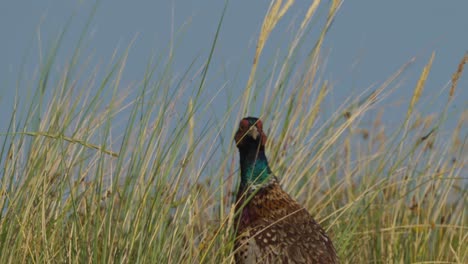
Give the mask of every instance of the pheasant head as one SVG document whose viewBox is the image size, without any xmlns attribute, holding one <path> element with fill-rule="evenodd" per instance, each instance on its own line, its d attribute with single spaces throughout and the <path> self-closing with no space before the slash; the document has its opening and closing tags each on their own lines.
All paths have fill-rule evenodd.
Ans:
<svg viewBox="0 0 468 264">
<path fill-rule="evenodd" d="M 264 182 L 272 175 L 265 153 L 265 146 L 267 138 L 263 130 L 263 126 L 262 121 L 255 117 L 246 117 L 241 120 L 234 139 L 239 150 L 241 170 L 241 187 L 245 187 L 249 185 L 256 185 Z"/>
</svg>

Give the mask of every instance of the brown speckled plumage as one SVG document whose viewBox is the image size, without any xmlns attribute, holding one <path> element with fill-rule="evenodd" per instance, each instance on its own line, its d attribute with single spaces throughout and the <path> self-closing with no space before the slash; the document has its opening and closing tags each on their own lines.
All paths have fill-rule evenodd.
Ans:
<svg viewBox="0 0 468 264">
<path fill-rule="evenodd" d="M 332 243 L 325 232 L 306 210 L 286 193 L 281 187 L 269 168 L 264 151 L 264 147 L 266 140 L 261 121 L 256 118 L 249 117 L 243 119 L 236 135 L 235 140 L 240 152 L 241 160 L 241 182 L 236 203 L 237 211 L 241 210 L 237 220 L 238 225 L 235 246 L 235 259 L 237 264 L 258 263 L 339 263 Z"/>
</svg>

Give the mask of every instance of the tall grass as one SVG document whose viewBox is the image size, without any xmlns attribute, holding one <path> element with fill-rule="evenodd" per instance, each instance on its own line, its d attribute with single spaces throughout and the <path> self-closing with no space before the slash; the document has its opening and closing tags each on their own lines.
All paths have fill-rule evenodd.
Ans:
<svg viewBox="0 0 468 264">
<path fill-rule="evenodd" d="M 447 109 L 456 93 L 458 79 L 467 60 L 465 55 L 454 75 L 446 106 L 428 117 L 416 112 L 434 56 L 422 70 L 401 125 L 390 129 L 377 114 L 369 125 L 366 121 L 366 113 L 384 111 L 376 106 L 398 87 L 399 76 L 406 70 L 406 64 L 376 89 L 347 100 L 327 121 L 320 118 L 324 102 L 333 86 L 321 76 L 321 44 L 340 4 L 332 1 L 327 22 L 308 58 L 299 65 L 296 60 L 297 50 L 320 1 L 314 1 L 303 20 L 285 59 L 274 63 L 280 73 L 272 74 L 264 88 L 256 87 L 258 60 L 271 31 L 292 2 L 272 1 L 260 34 L 251 74 L 244 93 L 233 100 L 218 122 L 206 124 L 200 121 L 210 113 L 207 105 L 218 97 L 202 98 L 207 90 L 205 80 L 216 43 L 217 34 L 201 75 L 189 65 L 185 74 L 175 81 L 171 73 L 171 56 L 162 65 L 150 60 L 146 75 L 130 93 L 122 94 L 119 90 L 128 52 L 124 52 L 105 74 L 80 75 L 78 60 L 74 55 L 65 68 L 49 82 L 58 45 L 54 45 L 40 72 L 36 95 L 22 114 L 17 101 L 6 132 L 1 130 L 0 263 L 68 262 L 74 263 L 233 263 L 233 202 L 238 180 L 237 150 L 232 142 L 233 128 L 240 117 L 261 106 L 260 116 L 268 130 L 267 153 L 273 170 L 286 190 L 301 202 L 330 233 L 343 263 L 468 263 L 468 236 L 466 174 L 466 135 L 463 130 L 468 118 L 466 110 L 460 110 L 458 127 L 452 131 L 446 131 Z M 117 137 L 115 126 L 123 127 Z M 263 98 L 254 97 L 261 89 Z M 51 96 L 43 96 L 47 90 Z"/>
</svg>

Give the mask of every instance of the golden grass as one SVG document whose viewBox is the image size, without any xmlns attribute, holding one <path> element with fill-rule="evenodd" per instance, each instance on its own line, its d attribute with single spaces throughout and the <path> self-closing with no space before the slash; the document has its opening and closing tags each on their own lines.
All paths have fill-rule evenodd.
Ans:
<svg viewBox="0 0 468 264">
<path fill-rule="evenodd" d="M 431 57 L 429 61 L 425 67 L 424 67 L 417 84 L 414 90 L 413 96 L 412 96 L 407 114 L 409 116 L 412 112 L 416 103 L 418 102 L 421 96 L 428 76 L 435 56 L 435 52 L 433 52 Z"/>
<path fill-rule="evenodd" d="M 457 71 L 452 75 L 452 83 L 449 95 L 450 100 L 453 98 L 455 91 L 456 86 L 457 88 L 458 81 L 461 76 L 464 69 L 464 65 L 468 62 L 468 51 L 461 60 L 459 64 L 458 65 Z"/>
</svg>

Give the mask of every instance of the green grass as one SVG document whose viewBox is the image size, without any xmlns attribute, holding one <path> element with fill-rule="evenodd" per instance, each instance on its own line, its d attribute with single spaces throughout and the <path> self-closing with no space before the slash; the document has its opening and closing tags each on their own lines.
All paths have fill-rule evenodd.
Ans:
<svg viewBox="0 0 468 264">
<path fill-rule="evenodd" d="M 42 65 L 32 100 L 23 109 L 24 98 L 16 98 L 8 130 L 1 132 L 0 263 L 233 263 L 233 201 L 238 181 L 237 150 L 232 142 L 233 128 L 245 114 L 257 115 L 252 109 L 258 109 L 268 132 L 267 154 L 274 173 L 280 177 L 283 187 L 312 213 L 331 235 L 343 263 L 468 263 L 468 236 L 466 154 L 467 135 L 462 135 L 468 119 L 467 110 L 449 114 L 460 119 L 455 130 L 445 129 L 448 109 L 456 92 L 457 80 L 462 73 L 465 57 L 454 74 L 453 86 L 447 92 L 447 105 L 427 117 L 417 112 L 418 105 L 424 105 L 421 96 L 434 56 L 422 70 L 401 125 L 391 128 L 376 114 L 371 123 L 364 121 L 366 113 L 387 110 L 375 107 L 399 86 L 400 76 L 406 69 L 406 64 L 377 88 L 347 101 L 326 122 L 321 119 L 324 103 L 333 88 L 321 75 L 320 48 L 340 2 L 332 2 L 327 23 L 307 59 L 298 66 L 296 55 L 316 8 L 311 6 L 286 57 L 276 62 L 265 78 L 256 74 L 262 48 L 271 31 L 288 7 L 272 5 L 265 19 L 249 81 L 241 97 L 232 99 L 216 122 L 204 123 L 211 110 L 208 105 L 217 96 L 203 97 L 210 89 L 205 81 L 218 35 L 214 36 L 213 46 L 201 74 L 190 65 L 182 77 L 174 81 L 171 54 L 163 65 L 150 59 L 146 74 L 130 94 L 121 94 L 120 82 L 129 50 L 122 53 L 105 73 L 81 74 L 88 65 L 79 61 L 80 47 L 59 74 L 51 70 L 61 39 L 54 44 Z M 116 136 L 115 126 L 123 127 Z"/>
</svg>

